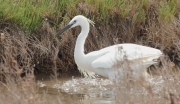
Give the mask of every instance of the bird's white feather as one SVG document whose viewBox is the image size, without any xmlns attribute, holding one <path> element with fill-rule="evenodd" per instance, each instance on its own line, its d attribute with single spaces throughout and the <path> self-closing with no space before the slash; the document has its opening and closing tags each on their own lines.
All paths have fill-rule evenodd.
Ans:
<svg viewBox="0 0 180 104">
<path fill-rule="evenodd" d="M 95 68 L 111 68 L 115 65 L 119 63 L 116 62 L 123 61 L 126 59 L 131 62 L 134 63 L 136 62 L 149 63 L 150 66 L 153 63 L 155 63 L 153 59 L 155 59 L 159 58 L 162 54 L 159 50 L 152 48 L 138 45 L 134 44 L 118 44 L 120 45 L 115 45 L 98 51 L 104 52 L 102 51 L 107 51 L 107 53 L 93 61 L 92 63 L 92 67 Z"/>
<path fill-rule="evenodd" d="M 92 20 L 88 19 L 87 20 L 93 27 L 95 24 Z"/>
<path fill-rule="evenodd" d="M 110 77 L 108 78 L 111 79 L 115 76 L 115 72 L 113 72 L 112 68 L 122 62 L 127 61 L 128 61 L 131 68 L 138 71 L 134 71 L 134 73 L 136 73 L 139 75 L 144 74 L 142 75 L 146 75 L 146 68 L 150 66 L 152 64 L 157 63 L 153 60 L 159 58 L 162 54 L 163 53 L 159 50 L 154 48 L 133 44 L 120 44 L 111 46 L 101 49 L 100 50 L 91 52 L 87 54 L 84 54 L 84 44 L 89 32 L 89 24 L 91 24 L 94 26 L 95 23 L 92 21 L 81 15 L 77 15 L 79 16 L 75 16 L 70 22 L 70 24 L 74 23 L 75 20 L 76 22 L 71 26 L 74 27 L 80 25 L 82 30 L 77 39 L 75 47 L 74 58 L 80 72 L 82 72 L 85 76 L 89 76 L 92 77 L 96 74 L 106 77 Z M 124 68 L 122 67 L 117 70 L 124 70 Z M 144 69 L 143 71 L 138 69 Z"/>
</svg>

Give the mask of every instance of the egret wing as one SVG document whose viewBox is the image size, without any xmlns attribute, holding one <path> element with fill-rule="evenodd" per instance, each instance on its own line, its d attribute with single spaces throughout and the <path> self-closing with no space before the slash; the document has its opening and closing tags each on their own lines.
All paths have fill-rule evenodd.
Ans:
<svg viewBox="0 0 180 104">
<path fill-rule="evenodd" d="M 126 58 L 129 62 L 134 63 L 138 63 L 136 62 L 143 63 L 147 63 L 151 64 L 156 63 L 152 60 L 159 58 L 162 54 L 159 50 L 152 48 L 138 45 L 132 44 L 118 44 L 120 45 L 115 45 L 108 48 L 106 48 L 99 51 L 101 51 L 108 50 L 109 52 L 103 55 L 92 62 L 92 67 L 95 68 L 111 68 L 119 62 L 124 61 Z"/>
<path fill-rule="evenodd" d="M 111 68 L 114 64 L 114 59 L 113 61 L 112 56 L 110 52 L 107 53 L 93 61 L 92 63 L 92 67 L 95 68 Z"/>
</svg>

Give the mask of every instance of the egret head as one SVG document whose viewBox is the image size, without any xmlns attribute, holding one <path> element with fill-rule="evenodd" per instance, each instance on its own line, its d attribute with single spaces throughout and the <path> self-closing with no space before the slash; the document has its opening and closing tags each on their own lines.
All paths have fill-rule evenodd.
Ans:
<svg viewBox="0 0 180 104">
<path fill-rule="evenodd" d="M 78 15 L 74 17 L 65 27 L 58 32 L 55 36 L 56 37 L 61 34 L 67 30 L 80 25 L 81 26 L 82 26 L 86 23 L 85 22 L 92 24 L 94 26 L 95 23 L 92 21 L 81 15 Z"/>
</svg>

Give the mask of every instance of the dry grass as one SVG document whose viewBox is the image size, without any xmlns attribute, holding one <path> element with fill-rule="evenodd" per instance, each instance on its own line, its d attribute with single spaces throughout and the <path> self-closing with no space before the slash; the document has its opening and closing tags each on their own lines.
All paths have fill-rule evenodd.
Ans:
<svg viewBox="0 0 180 104">
<path fill-rule="evenodd" d="M 43 25 L 43 27 L 39 30 L 31 34 L 29 34 L 25 33 L 15 26 L 10 23 L 3 24 L 2 22 L 1 26 L 2 26 L 0 30 L 1 34 L 1 37 L 0 46 L 2 50 L 0 50 L 0 61 L 2 66 L 0 71 L 2 75 L 4 72 L 6 67 L 9 70 L 13 70 L 12 67 L 14 67 L 12 63 L 13 63 L 13 60 L 17 61 L 18 67 L 22 70 L 17 72 L 24 74 L 29 71 L 31 71 L 35 73 L 35 74 L 39 72 L 49 73 L 58 74 L 55 72 L 60 71 L 67 71 L 68 69 L 66 65 L 65 67 L 65 63 L 69 63 L 69 68 L 75 67 L 73 66 L 75 65 L 70 65 L 70 63 L 74 64 L 74 62 L 68 62 L 70 58 L 71 61 L 72 59 L 71 55 L 68 57 L 63 57 L 67 55 L 62 55 L 68 53 L 69 53 L 69 49 L 72 50 L 70 53 L 74 53 L 72 48 L 73 44 L 67 43 L 71 41 L 70 40 L 69 36 L 67 36 L 61 41 L 57 40 L 59 39 L 54 39 L 53 37 L 55 33 L 50 26 L 46 21 Z M 15 67 L 15 72 L 17 71 Z M 7 73 L 9 72 L 8 70 Z"/>
<path fill-rule="evenodd" d="M 134 23 L 133 20 L 134 17 L 131 15 L 124 19 L 120 16 L 116 14 L 105 23 L 98 22 L 95 27 L 91 28 L 89 35 L 85 44 L 85 53 L 92 51 L 100 49 L 114 44 L 125 43 L 135 43 L 139 44 L 153 47 L 161 49 L 163 52 L 169 56 L 171 60 L 178 64 L 179 60 L 179 32 L 179 19 L 178 10 L 176 13 L 177 17 L 174 17 L 173 22 L 167 23 L 159 20 L 159 4 L 155 2 L 148 2 L 148 6 L 146 8 L 146 12 L 147 18 L 145 22 L 140 22 Z M 4 34 L 2 37 L 0 44 L 3 50 L 1 50 L 1 57 L 9 56 L 4 54 L 9 50 L 12 55 L 10 60 L 16 60 L 20 66 L 26 65 L 25 66 L 31 67 L 35 66 L 35 72 L 39 72 L 39 71 L 48 73 L 49 72 L 55 72 L 58 70 L 62 70 L 77 69 L 73 58 L 74 46 L 77 36 L 80 31 L 80 28 L 68 31 L 62 35 L 60 39 L 52 39 L 55 32 L 51 26 L 49 20 L 44 22 L 42 28 L 33 33 L 28 35 L 24 33 L 19 29 L 9 25 L 12 23 L 4 23 L 1 19 L 1 30 L 0 32 Z M 69 23 L 70 18 L 66 16 L 63 21 L 63 23 Z M 65 24 L 60 24 L 58 28 L 62 28 Z M 5 45 L 8 46 L 13 46 L 8 48 L 10 49 L 5 49 Z M 81 12 L 85 11 L 87 10 L 82 9 Z M 5 36 L 5 39 L 2 38 Z M 19 53 L 22 52 L 22 54 Z"/>
<path fill-rule="evenodd" d="M 124 76 L 122 77 L 116 76 L 117 80 L 115 82 L 114 80 L 115 87 L 114 85 L 115 91 L 115 100 L 117 104 L 122 104 L 120 103 L 127 104 L 179 104 L 180 102 L 180 95 L 179 97 L 180 92 L 178 91 L 180 91 L 179 87 L 180 83 L 179 71 L 173 69 L 177 69 L 179 70 L 179 67 L 175 67 L 167 57 L 162 57 L 161 60 L 162 66 L 160 67 L 156 67 L 156 75 L 154 74 L 150 77 L 149 82 L 150 83 L 146 83 L 148 82 L 142 79 L 138 79 L 132 76 L 131 77 L 131 71 L 129 71 L 130 73 L 129 73 L 126 71 L 121 71 L 121 74 L 122 72 Z M 126 70 L 132 70 L 128 67 L 123 68 Z"/>
<path fill-rule="evenodd" d="M 0 94 L 0 101 L 8 104 L 11 103 L 42 103 L 38 95 L 38 89 L 35 83 L 35 74 L 42 73 L 49 73 L 55 75 L 56 78 L 60 74 L 56 72 L 67 71 L 73 71 L 78 69 L 75 64 L 73 58 L 74 46 L 77 36 L 80 31 L 80 28 L 73 29 L 68 31 L 58 39 L 53 39 L 55 32 L 50 25 L 49 21 L 45 21 L 40 29 L 33 33 L 29 34 L 20 30 L 17 26 L 10 22 L 5 22 L 0 20 L 0 64 L 0 80 L 7 83 L 5 86 L 10 90 L 5 94 Z M 130 82 L 126 79 L 122 80 L 118 85 L 117 89 L 117 103 L 139 103 L 137 102 L 148 103 L 150 102 L 155 103 L 161 103 L 168 102 L 174 104 L 179 101 L 179 77 L 175 75 L 171 79 L 172 68 L 168 66 L 171 61 L 177 65 L 174 67 L 178 68 L 180 55 L 179 53 L 180 49 L 180 22 L 179 11 L 176 12 L 176 16 L 173 18 L 173 22 L 163 22 L 159 20 L 158 6 L 154 2 L 146 7 L 146 12 L 147 18 L 145 22 L 137 22 L 135 25 L 133 22 L 133 16 L 123 19 L 118 15 L 116 14 L 105 23 L 97 23 L 95 27 L 91 28 L 91 30 L 85 44 L 85 53 L 96 50 L 115 44 L 124 43 L 135 43 L 148 46 L 154 47 L 162 50 L 167 56 L 169 60 L 162 60 L 163 69 L 157 73 L 162 76 L 165 82 L 160 86 L 164 88 L 159 93 L 159 95 L 153 92 L 153 86 L 146 86 L 141 88 L 148 92 L 148 94 L 140 93 L 138 96 L 137 93 L 132 93 L 129 91 L 133 88 L 139 90 L 140 83 L 134 83 Z M 71 19 L 67 17 L 62 22 L 67 23 Z M 60 24 L 58 28 L 62 28 L 65 24 Z M 86 10 L 82 9 L 82 11 L 87 12 Z M 78 5 L 81 7 L 82 5 Z"/>
<path fill-rule="evenodd" d="M 64 48 L 60 48 L 61 42 L 56 39 L 53 39 L 53 31 L 50 27 L 48 23 L 44 23 L 43 27 L 38 31 L 32 34 L 27 35 L 27 34 L 22 31 L 16 26 L 11 23 L 3 23 L 3 21 L 0 25 L 0 49 L 1 47 L 0 54 L 0 85 L 2 88 L 0 91 L 2 91 L 0 95 L 0 102 L 2 102 L 5 104 L 36 104 L 49 103 L 54 104 L 59 103 L 63 103 L 61 100 L 63 99 L 62 95 L 58 94 L 54 100 L 55 101 L 47 101 L 47 98 L 41 96 L 46 96 L 46 92 L 41 95 L 39 93 L 39 88 L 36 83 L 35 79 L 35 75 L 39 73 L 47 73 L 52 74 L 55 78 L 60 74 L 56 72 L 63 72 L 59 70 L 68 71 L 64 69 L 66 66 L 63 67 L 63 60 L 58 58 L 59 50 L 63 49 Z"/>
</svg>

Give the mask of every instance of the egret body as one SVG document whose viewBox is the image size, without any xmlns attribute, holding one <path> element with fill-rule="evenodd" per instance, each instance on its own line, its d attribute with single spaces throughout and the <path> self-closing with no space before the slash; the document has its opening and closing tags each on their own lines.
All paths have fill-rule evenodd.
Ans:
<svg viewBox="0 0 180 104">
<path fill-rule="evenodd" d="M 89 76 L 91 77 L 95 75 L 96 74 L 106 77 L 112 80 L 115 78 L 115 75 L 117 71 L 113 70 L 115 67 L 119 71 L 127 71 L 126 67 L 123 67 L 123 62 L 128 61 L 128 64 L 129 68 L 133 70 L 134 75 L 138 77 L 142 76 L 146 77 L 147 73 L 146 69 L 151 65 L 157 62 L 155 60 L 159 58 L 162 54 L 160 50 L 153 48 L 139 45 L 135 44 L 125 43 L 127 44 L 119 44 L 111 46 L 101 49 L 100 50 L 91 52 L 87 54 L 84 53 L 84 45 L 90 29 L 90 24 L 94 25 L 94 22 L 81 15 L 77 15 L 79 16 L 76 16 L 70 21 L 68 25 L 58 32 L 55 36 L 57 36 L 67 30 L 74 27 L 79 26 L 81 27 L 81 31 L 76 41 L 74 53 L 74 58 L 80 72 L 82 72 L 85 76 Z"/>
</svg>

